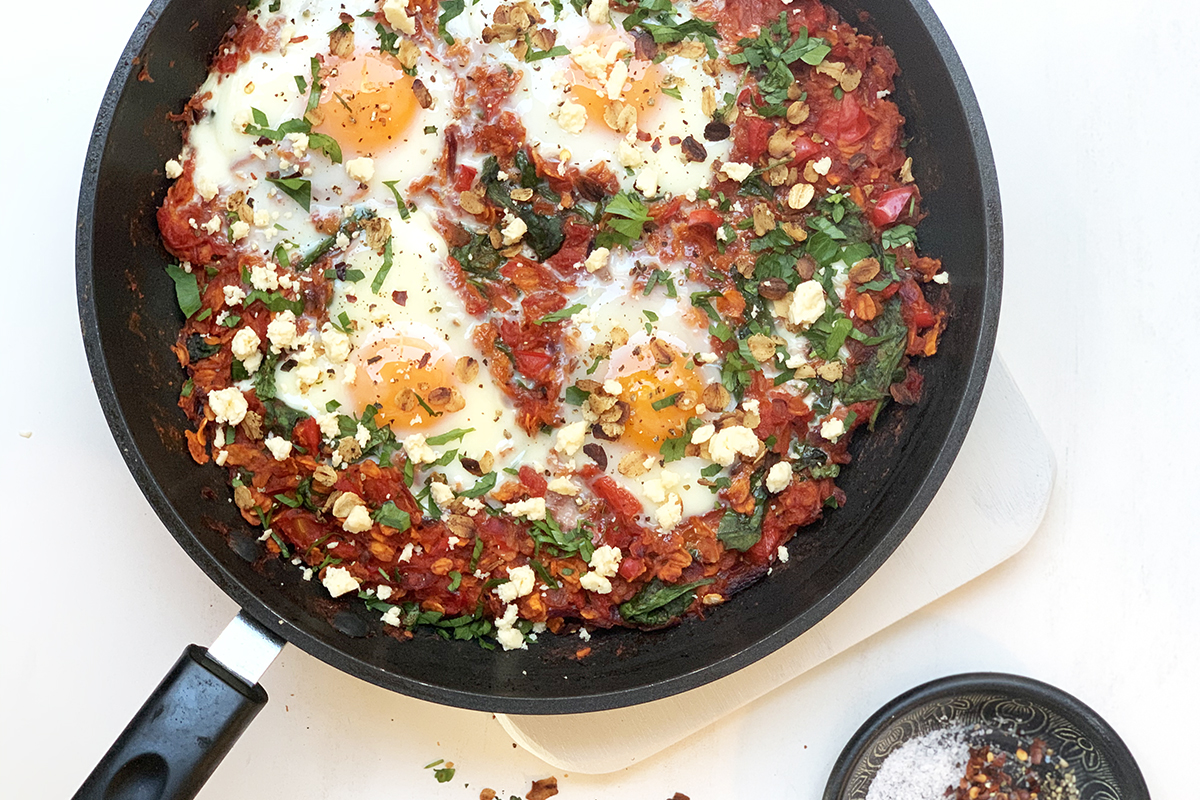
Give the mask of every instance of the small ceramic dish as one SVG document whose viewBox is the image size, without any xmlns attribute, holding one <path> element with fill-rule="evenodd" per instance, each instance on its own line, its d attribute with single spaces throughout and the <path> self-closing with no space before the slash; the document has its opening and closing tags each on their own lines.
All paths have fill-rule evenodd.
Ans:
<svg viewBox="0 0 1200 800">
<path fill-rule="evenodd" d="M 1137 763 L 1115 731 L 1089 707 L 1074 697 L 1050 685 L 1020 676 L 996 673 L 970 673 L 944 677 L 917 687 L 890 701 L 861 726 L 838 757 L 823 795 L 824 800 L 865 800 L 884 762 L 907 742 L 940 731 L 960 731 L 971 746 L 990 745 L 993 754 L 1008 753 L 1008 764 L 1021 770 L 1033 769 L 1043 786 L 1039 800 L 1057 795 L 1082 800 L 1149 800 L 1149 793 Z M 1025 749 L 1025 760 L 1034 739 L 1044 742 L 1046 756 L 1036 768 L 1031 761 L 1018 760 L 1017 749 Z M 944 795 L 921 800 L 943 800 Z"/>
</svg>

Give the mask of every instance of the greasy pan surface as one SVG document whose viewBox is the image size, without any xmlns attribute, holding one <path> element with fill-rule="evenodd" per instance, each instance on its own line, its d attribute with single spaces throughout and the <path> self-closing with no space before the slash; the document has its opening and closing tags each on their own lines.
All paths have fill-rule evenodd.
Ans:
<svg viewBox="0 0 1200 800">
<path fill-rule="evenodd" d="M 886 410 L 874 435 L 856 441 L 854 463 L 839 481 L 849 502 L 817 524 L 800 530 L 790 546 L 792 560 L 709 615 L 661 632 L 612 631 L 594 634 L 591 656 L 577 662 L 578 638 L 545 636 L 527 651 L 488 652 L 469 642 L 448 642 L 424 633 L 405 644 L 379 632 L 378 614 L 332 601 L 317 582 L 301 582 L 298 571 L 265 554 L 231 503 L 223 470 L 193 464 L 182 436 L 187 422 L 175 404 L 184 377 L 171 351 L 181 320 L 153 215 L 167 187 L 162 164 L 180 152 L 180 127 L 168 120 L 203 81 L 211 53 L 237 11 L 229 0 L 155 0 L 131 37 L 101 106 L 85 167 L 78 217 L 77 279 L 83 334 L 98 394 L 114 437 L 148 500 L 177 541 L 220 587 L 253 616 L 326 663 L 384 687 L 434 702 L 505 713 L 573 713 L 625 706 L 661 698 L 722 677 L 766 655 L 810 628 L 858 588 L 896 548 L 931 500 L 960 447 L 982 391 L 995 335 L 1001 292 L 1001 218 L 996 177 L 984 126 L 963 69 L 936 17 L 924 0 L 837 0 L 831 4 L 852 22 L 860 9 L 872 14 L 859 31 L 880 34 L 895 51 L 902 70 L 895 97 L 908 121 L 909 148 L 930 218 L 919 229 L 925 253 L 942 257 L 952 277 L 953 314 L 937 356 L 919 364 L 926 377 L 925 399 L 913 408 Z"/>
</svg>

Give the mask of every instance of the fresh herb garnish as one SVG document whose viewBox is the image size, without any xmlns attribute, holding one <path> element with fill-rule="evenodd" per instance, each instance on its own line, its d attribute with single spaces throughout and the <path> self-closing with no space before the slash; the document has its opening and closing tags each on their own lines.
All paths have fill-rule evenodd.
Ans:
<svg viewBox="0 0 1200 800">
<path fill-rule="evenodd" d="M 398 508 L 393 501 L 388 501 L 381 506 L 372 516 L 373 519 L 383 525 L 394 528 L 400 531 L 408 530 L 411 526 L 411 517 L 409 513 Z"/>
<path fill-rule="evenodd" d="M 629 249 L 642 237 L 644 224 L 652 220 L 645 203 L 632 192 L 621 192 L 610 200 L 604 208 L 600 231 L 596 237 L 596 246 L 613 248 L 619 246 Z"/>
<path fill-rule="evenodd" d="M 495 472 L 489 472 L 483 476 L 471 487 L 458 493 L 461 497 L 474 498 L 480 497 L 490 491 L 496 485 L 497 476 Z"/>
<path fill-rule="evenodd" d="M 194 274 L 186 272 L 179 265 L 167 265 L 166 270 L 175 283 L 176 295 L 179 306 L 185 317 L 189 318 L 201 308 L 202 304 L 199 291 L 197 278 Z"/>
<path fill-rule="evenodd" d="M 704 579 L 685 584 L 676 585 L 666 584 L 660 578 L 655 578 L 646 585 L 630 600 L 619 605 L 619 612 L 626 621 L 636 624 L 648 626 L 660 626 L 683 614 L 695 599 L 695 588 L 715 582 L 712 578 Z"/>
<path fill-rule="evenodd" d="M 311 207 L 311 180 L 297 177 L 285 178 L 272 178 L 268 177 L 267 181 L 277 187 L 303 207 L 305 211 L 309 211 Z"/>
<path fill-rule="evenodd" d="M 427 438 L 426 443 L 433 446 L 439 446 L 447 444 L 453 441 L 460 440 L 468 433 L 473 432 L 476 428 L 457 428 L 448 432 Z"/>
<path fill-rule="evenodd" d="M 393 265 L 393 238 L 390 235 L 384 247 L 383 260 L 380 268 L 373 279 L 371 285 L 371 291 L 376 294 L 380 292 L 385 280 Z"/>
<path fill-rule="evenodd" d="M 464 11 L 465 5 L 464 0 L 442 0 L 441 5 L 442 12 L 438 18 L 438 34 L 447 45 L 453 45 L 455 41 L 454 37 L 447 32 L 445 25 L 458 16 Z"/>
<path fill-rule="evenodd" d="M 538 319 L 533 321 L 533 324 L 540 326 L 548 323 L 559 322 L 569 318 L 585 309 L 585 304 L 578 303 L 548 314 Z"/>
</svg>

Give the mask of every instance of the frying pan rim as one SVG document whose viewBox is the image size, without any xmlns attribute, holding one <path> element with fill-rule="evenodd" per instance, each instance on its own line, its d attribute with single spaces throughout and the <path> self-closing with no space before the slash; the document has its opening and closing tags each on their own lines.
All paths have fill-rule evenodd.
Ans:
<svg viewBox="0 0 1200 800">
<path fill-rule="evenodd" d="M 962 63 L 947 34 L 927 0 L 906 0 L 928 33 L 946 69 L 968 129 L 983 201 L 984 264 L 980 325 L 966 379 L 945 439 L 921 482 L 890 529 L 871 552 L 837 582 L 828 594 L 775 630 L 734 654 L 668 678 L 636 686 L 585 694 L 538 697 L 501 696 L 485 692 L 471 692 L 424 682 L 383 669 L 330 645 L 278 614 L 214 558 L 176 511 L 137 448 L 134 436 L 122 414 L 102 344 L 99 318 L 92 287 L 94 260 L 94 216 L 100 166 L 120 97 L 138 63 L 137 58 L 167 5 L 180 0 L 152 0 L 123 50 L 98 111 L 85 160 L 78 205 L 76 247 L 77 298 L 86 355 L 101 408 L 123 459 L 154 511 L 186 553 L 241 608 L 289 642 L 338 669 L 382 687 L 424 700 L 475 710 L 511 714 L 557 714 L 594 712 L 641 704 L 690 690 L 728 675 L 768 655 L 811 628 L 862 586 L 908 535 L 935 495 L 960 449 L 980 401 L 994 347 L 1002 294 L 1003 231 L 998 178 L 983 117 Z"/>
</svg>

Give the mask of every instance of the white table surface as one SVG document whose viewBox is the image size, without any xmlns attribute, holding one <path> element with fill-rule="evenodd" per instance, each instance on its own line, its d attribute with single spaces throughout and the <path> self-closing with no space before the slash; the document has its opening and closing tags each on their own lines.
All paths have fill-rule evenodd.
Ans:
<svg viewBox="0 0 1200 800">
<path fill-rule="evenodd" d="M 1054 448 L 1060 474 L 1045 522 L 1028 548 L 999 568 L 693 737 L 632 768 L 606 776 L 558 775 L 563 799 L 592 798 L 816 798 L 843 743 L 876 707 L 919 682 L 966 669 L 1011 671 L 1049 681 L 1079 696 L 1112 722 L 1134 752 L 1157 799 L 1195 797 L 1191 732 L 1200 703 L 1193 675 L 1200 652 L 1195 571 L 1200 549 L 1194 502 L 1200 494 L 1195 406 L 1200 380 L 1195 341 L 1200 230 L 1194 212 L 1198 164 L 1200 11 L 1192 0 L 1138 4 L 1113 0 L 935 0 L 972 78 L 992 136 L 1004 198 L 1007 260 L 1000 348 Z M 0 116 L 0 237 L 7 290 L 0 295 L 0 498 L 6 547 L 0 582 L 0 797 L 68 797 L 188 642 L 210 643 L 236 609 L 167 536 L 124 467 L 95 400 L 79 336 L 74 287 L 74 217 L 80 172 L 92 122 L 111 69 L 143 9 L 142 0 L 65 1 L 49 8 L 3 3 L 0 12 L 9 51 Z M 366 685 L 289 647 L 262 680 L 273 699 L 202 793 L 202 798 L 474 798 L 484 786 L 519 795 L 552 770 L 514 746 L 490 715 L 429 705 Z M 439 757 L 457 763 L 458 775 L 442 786 L 420 767 Z"/>
</svg>

